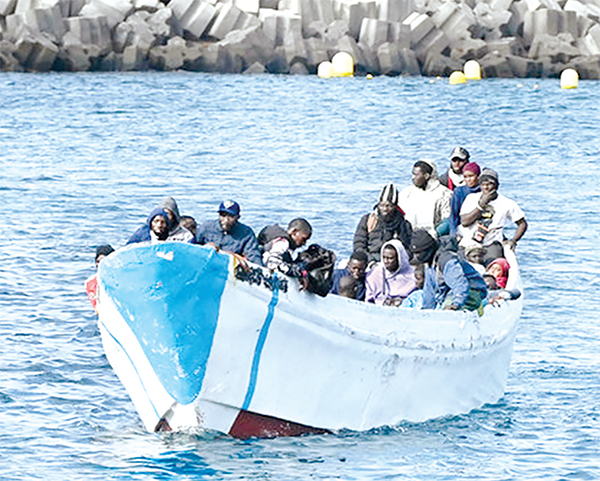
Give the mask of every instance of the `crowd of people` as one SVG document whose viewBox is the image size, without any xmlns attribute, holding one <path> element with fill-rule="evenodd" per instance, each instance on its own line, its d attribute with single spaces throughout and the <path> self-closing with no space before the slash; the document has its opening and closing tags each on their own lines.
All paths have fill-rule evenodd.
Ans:
<svg viewBox="0 0 600 481">
<path fill-rule="evenodd" d="M 391 183 L 383 187 L 372 211 L 361 217 L 354 235 L 352 254 L 345 266 L 332 270 L 330 293 L 380 305 L 427 309 L 478 310 L 491 299 L 508 296 L 500 294 L 506 287 L 510 266 L 504 256 L 504 245 L 513 250 L 527 229 L 525 215 L 517 203 L 498 192 L 500 184 L 498 173 L 490 168 L 481 168 L 463 147 L 455 147 L 450 156 L 450 166 L 442 175 L 438 175 L 435 163 L 427 160 L 418 160 L 412 168 L 412 184 L 400 191 Z M 176 201 L 169 197 L 152 211 L 144 224 L 128 239 L 128 244 L 140 242 L 178 241 L 207 245 L 235 254 L 252 263 L 303 280 L 308 275 L 307 265 L 296 252 L 309 241 L 313 228 L 305 218 L 294 219 L 284 228 L 275 224 L 263 228 L 257 236 L 252 228 L 240 222 L 241 206 L 233 200 L 225 200 L 218 206 L 218 217 L 198 225 L 191 216 L 181 216 Z M 111 246 L 100 246 L 97 252 L 96 263 L 112 251 Z M 505 228 L 512 222 L 516 227 L 512 238 L 507 238 Z"/>
</svg>

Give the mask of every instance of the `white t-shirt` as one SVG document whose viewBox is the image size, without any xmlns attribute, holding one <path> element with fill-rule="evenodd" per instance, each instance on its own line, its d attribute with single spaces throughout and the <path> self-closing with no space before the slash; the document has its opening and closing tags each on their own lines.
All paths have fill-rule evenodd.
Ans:
<svg viewBox="0 0 600 481">
<path fill-rule="evenodd" d="M 474 222 L 471 226 L 467 227 L 460 225 L 457 230 L 457 235 L 463 236 L 460 245 L 464 247 L 475 245 L 489 245 L 495 241 L 503 242 L 504 236 L 504 227 L 511 222 L 516 222 L 524 218 L 525 214 L 515 201 L 509 199 L 500 193 L 496 199 L 488 203 L 486 210 L 491 216 L 491 221 L 488 226 L 489 231 L 485 236 L 481 244 L 474 240 L 473 236 L 476 231 L 481 220 Z M 460 211 L 461 216 L 469 213 L 476 209 L 482 194 L 482 192 L 469 194 L 465 199 Z"/>
</svg>

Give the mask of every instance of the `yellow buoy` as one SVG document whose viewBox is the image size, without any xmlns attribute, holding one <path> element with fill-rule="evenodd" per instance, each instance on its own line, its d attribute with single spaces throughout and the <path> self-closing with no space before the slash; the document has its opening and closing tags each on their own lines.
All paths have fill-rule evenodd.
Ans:
<svg viewBox="0 0 600 481">
<path fill-rule="evenodd" d="M 577 71 L 573 69 L 565 69 L 561 74 L 560 80 L 560 84 L 562 89 L 573 89 L 578 87 L 579 77 Z"/>
<path fill-rule="evenodd" d="M 332 63 L 328 61 L 324 61 L 319 64 L 318 68 L 317 75 L 321 78 L 327 79 L 333 77 L 334 73 L 334 71 Z"/>
<path fill-rule="evenodd" d="M 349 53 L 345 52 L 339 52 L 333 57 L 331 62 L 333 66 L 333 75 L 337 77 L 345 77 L 352 76 L 354 71 L 354 62 L 353 58 Z"/>
<path fill-rule="evenodd" d="M 462 84 L 466 83 L 466 78 L 464 73 L 460 71 L 455 71 L 450 75 L 449 80 L 450 85 Z"/>
<path fill-rule="evenodd" d="M 481 80 L 481 68 L 479 64 L 476 60 L 471 60 L 466 62 L 463 68 L 464 74 L 467 80 Z"/>
<path fill-rule="evenodd" d="M 372 74 L 371 75 L 370 73 L 366 75 L 366 79 L 370 79 L 369 80 L 374 78 Z"/>
</svg>

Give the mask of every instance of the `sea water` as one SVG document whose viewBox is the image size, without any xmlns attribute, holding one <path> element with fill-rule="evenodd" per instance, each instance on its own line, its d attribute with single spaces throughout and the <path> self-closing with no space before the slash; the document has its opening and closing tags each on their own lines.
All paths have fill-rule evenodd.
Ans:
<svg viewBox="0 0 600 481">
<path fill-rule="evenodd" d="M 214 75 L 145 73 L 139 74 L 1 74 L 0 81 L 0 479 L 342 479 L 346 480 L 545 479 L 600 479 L 600 220 L 600 82 L 583 81 L 577 90 L 562 91 L 557 80 L 488 80 L 450 87 L 445 79 L 409 78 L 353 78 L 322 80 L 315 77 Z M 530 226 L 517 248 L 525 285 L 525 303 L 505 394 L 498 402 L 464 414 L 416 424 L 404 423 L 367 432 L 348 432 L 292 438 L 240 441 L 218 433 L 147 434 L 129 398 L 105 358 L 94 314 L 82 286 L 92 272 L 95 246 L 106 243 L 121 247 L 162 197 L 174 196 L 182 213 L 194 216 L 199 222 L 215 218 L 219 201 L 232 197 L 242 205 L 242 221 L 256 229 L 303 215 L 314 225 L 314 241 L 336 251 L 340 259 L 350 254 L 354 230 L 360 217 L 371 210 L 383 184 L 410 185 L 412 164 L 421 157 L 435 160 L 441 170 L 447 168 L 449 154 L 457 144 L 469 149 L 473 160 L 500 172 L 500 192 L 520 203 Z"/>
</svg>

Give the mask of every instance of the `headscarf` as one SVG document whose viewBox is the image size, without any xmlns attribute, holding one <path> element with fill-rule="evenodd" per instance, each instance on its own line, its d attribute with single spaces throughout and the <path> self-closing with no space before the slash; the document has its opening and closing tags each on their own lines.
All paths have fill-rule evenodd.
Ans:
<svg viewBox="0 0 600 481">
<path fill-rule="evenodd" d="M 481 171 L 479 165 L 475 162 L 469 162 L 464 166 L 462 170 L 463 174 L 467 171 L 473 172 L 475 175 L 479 176 Z"/>
<path fill-rule="evenodd" d="M 497 284 L 499 288 L 506 288 L 510 266 L 508 262 L 505 258 L 498 258 L 488 265 L 487 270 L 489 272 L 490 267 L 494 265 L 498 265 L 502 270 L 501 275 L 495 276 Z"/>
</svg>

